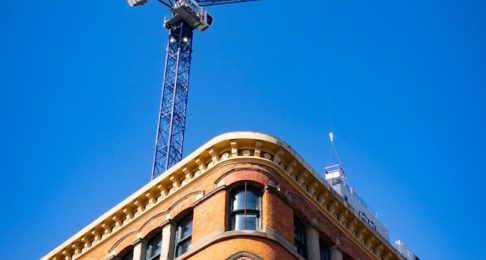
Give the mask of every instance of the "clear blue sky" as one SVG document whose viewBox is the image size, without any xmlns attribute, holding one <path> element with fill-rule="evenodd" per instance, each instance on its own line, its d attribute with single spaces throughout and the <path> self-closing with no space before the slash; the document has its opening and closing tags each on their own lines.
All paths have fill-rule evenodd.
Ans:
<svg viewBox="0 0 486 260">
<path fill-rule="evenodd" d="M 260 2 L 209 8 L 216 20 L 208 32 L 195 34 L 185 149 L 186 155 L 219 133 L 240 130 L 252 130 L 271 134 L 286 141 L 317 170 L 322 171 L 328 152 L 327 132 L 335 131 L 337 146 L 351 182 L 379 214 L 381 220 L 388 227 L 392 239 L 402 239 L 423 259 L 483 259 L 485 226 L 486 121 L 486 2 L 470 0 L 412 0 L 386 1 L 328 0 L 286 1 L 266 0 Z M 167 35 L 161 24 L 168 11 L 154 1 L 141 8 L 129 8 L 125 1 L 5 1 L 0 9 L 0 148 L 2 213 L 0 217 L 0 259 L 37 259 L 49 251 L 149 181 Z"/>
</svg>

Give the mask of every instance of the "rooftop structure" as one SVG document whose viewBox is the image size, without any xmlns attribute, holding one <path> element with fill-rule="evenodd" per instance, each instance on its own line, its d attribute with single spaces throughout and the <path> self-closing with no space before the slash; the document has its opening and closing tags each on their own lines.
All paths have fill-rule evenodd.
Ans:
<svg viewBox="0 0 486 260">
<path fill-rule="evenodd" d="M 325 168 L 325 179 L 339 195 L 341 195 L 344 200 L 348 205 L 348 207 L 373 229 L 377 231 L 384 239 L 389 240 L 389 235 L 388 231 L 384 225 L 378 220 L 377 214 L 354 189 L 353 187 L 346 183 L 345 178 L 345 174 L 343 168 L 339 165 L 334 165 Z"/>
<path fill-rule="evenodd" d="M 394 242 L 394 246 L 406 260 L 420 260 L 419 257 L 416 256 L 402 241 L 398 240 Z"/>
</svg>

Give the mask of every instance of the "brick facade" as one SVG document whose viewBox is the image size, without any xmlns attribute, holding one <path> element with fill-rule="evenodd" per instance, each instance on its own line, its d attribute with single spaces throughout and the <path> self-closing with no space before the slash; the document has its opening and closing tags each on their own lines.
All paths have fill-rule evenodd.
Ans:
<svg viewBox="0 0 486 260">
<path fill-rule="evenodd" d="M 298 218 L 310 232 L 316 231 L 318 239 L 330 247 L 332 259 L 400 259 L 399 255 L 375 233 L 360 222 L 339 198 L 312 172 L 307 172 L 307 167 L 295 153 L 279 141 L 265 135 L 240 133 L 213 140 L 189 156 L 166 173 L 153 181 L 56 249 L 43 258 L 60 260 L 81 259 L 92 260 L 119 259 L 122 254 L 133 250 L 135 260 L 144 260 L 148 240 L 156 234 L 162 234 L 162 254 L 160 259 L 174 259 L 175 225 L 185 216 L 192 215 L 192 236 L 188 250 L 175 259 L 305 259 L 297 251 L 294 241 L 294 218 Z M 258 230 L 230 230 L 230 193 L 235 188 L 245 184 L 262 191 Z M 319 255 L 319 241 L 307 241 L 309 260 Z"/>
</svg>

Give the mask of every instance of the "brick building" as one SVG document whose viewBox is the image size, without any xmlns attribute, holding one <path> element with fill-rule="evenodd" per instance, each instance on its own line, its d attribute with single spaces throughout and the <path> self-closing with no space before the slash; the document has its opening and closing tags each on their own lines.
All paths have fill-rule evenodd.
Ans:
<svg viewBox="0 0 486 260">
<path fill-rule="evenodd" d="M 334 260 L 357 259 L 402 259 L 400 255 L 387 240 L 361 220 L 351 207 L 294 151 L 285 143 L 273 137 L 259 133 L 239 132 L 225 134 L 214 138 L 167 171 L 140 189 L 55 249 L 41 259 L 46 260 L 69 260 L 73 259 L 98 260 L 208 259 L 212 260 L 227 259 L 238 260 L 257 259 L 329 259 Z"/>
</svg>

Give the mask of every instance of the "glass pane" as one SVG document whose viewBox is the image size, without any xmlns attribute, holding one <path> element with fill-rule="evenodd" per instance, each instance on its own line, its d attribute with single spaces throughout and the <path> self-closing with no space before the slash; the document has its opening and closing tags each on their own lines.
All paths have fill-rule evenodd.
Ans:
<svg viewBox="0 0 486 260">
<path fill-rule="evenodd" d="M 295 224 L 294 227 L 294 238 L 295 240 L 299 240 L 300 242 L 300 230 L 297 224 Z"/>
<path fill-rule="evenodd" d="M 298 219 L 294 218 L 294 239 L 295 245 L 297 248 L 298 253 L 303 256 L 306 257 L 306 240 L 305 235 L 306 237 L 305 231 L 305 227 L 302 222 L 301 223 Z"/>
<path fill-rule="evenodd" d="M 234 218 L 234 230 L 244 230 L 244 215 L 235 215 Z"/>
<path fill-rule="evenodd" d="M 242 190 L 235 193 L 233 203 L 233 210 L 246 209 L 258 209 L 258 197 L 253 190 L 247 190 L 246 195 L 244 190 Z M 246 196 L 246 206 L 245 203 L 245 194 Z"/>
<path fill-rule="evenodd" d="M 187 251 L 189 246 L 191 242 L 190 240 L 186 240 L 188 241 L 181 242 L 178 244 L 177 253 L 178 256 L 186 252 Z"/>
<path fill-rule="evenodd" d="M 258 209 L 258 198 L 254 192 L 250 190 L 248 190 L 246 194 L 247 198 L 246 204 L 247 202 L 246 208 L 249 209 Z"/>
<path fill-rule="evenodd" d="M 304 244 L 301 244 L 297 243 L 296 245 L 298 254 L 299 254 L 305 258 L 306 256 L 306 249 Z"/>
<path fill-rule="evenodd" d="M 149 243 L 147 247 L 147 253 L 146 257 L 147 259 L 151 259 L 155 256 L 156 256 L 160 255 L 161 249 L 161 238 L 162 237 L 158 236 L 149 241 Z"/>
<path fill-rule="evenodd" d="M 186 238 L 186 237 L 191 236 L 192 230 L 192 219 L 191 219 L 182 224 L 181 231 L 181 239 Z"/>
<path fill-rule="evenodd" d="M 320 242 L 320 260 L 330 260 L 330 249 L 326 244 L 322 242 L 322 239 Z"/>
<path fill-rule="evenodd" d="M 244 209 L 245 205 L 245 193 L 243 190 L 238 192 L 234 195 L 233 206 L 232 210 Z"/>
<path fill-rule="evenodd" d="M 256 230 L 257 228 L 257 216 L 253 214 L 254 215 L 248 215 L 247 214 L 245 223 L 246 225 L 246 230 Z"/>
<path fill-rule="evenodd" d="M 256 230 L 258 226 L 258 218 L 256 214 L 248 214 L 247 213 L 246 218 L 244 214 L 237 214 L 239 215 L 234 215 L 234 220 L 233 224 L 234 230 Z"/>
<path fill-rule="evenodd" d="M 295 219 L 294 220 L 294 238 L 295 240 L 303 243 L 305 240 L 305 227 L 299 220 Z"/>
</svg>

